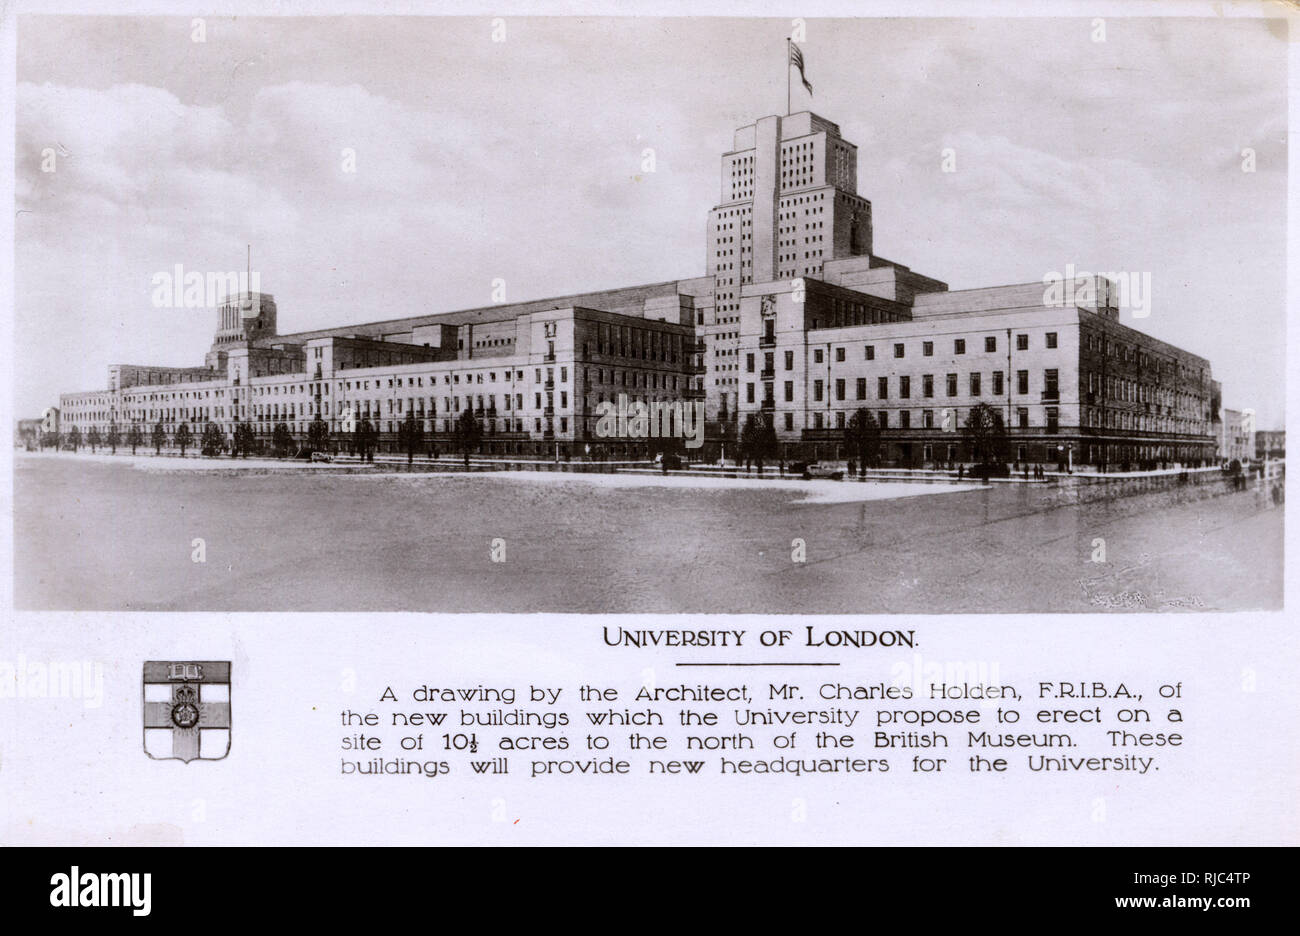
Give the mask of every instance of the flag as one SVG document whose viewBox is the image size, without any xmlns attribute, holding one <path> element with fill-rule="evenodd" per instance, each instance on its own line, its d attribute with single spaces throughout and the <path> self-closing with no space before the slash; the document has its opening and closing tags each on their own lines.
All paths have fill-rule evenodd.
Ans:
<svg viewBox="0 0 1300 936">
<path fill-rule="evenodd" d="M 790 42 L 789 47 L 790 53 L 789 64 L 794 66 L 799 70 L 801 78 L 801 82 L 811 97 L 813 89 L 805 74 L 805 68 L 803 58 L 801 51 L 795 43 Z"/>
</svg>

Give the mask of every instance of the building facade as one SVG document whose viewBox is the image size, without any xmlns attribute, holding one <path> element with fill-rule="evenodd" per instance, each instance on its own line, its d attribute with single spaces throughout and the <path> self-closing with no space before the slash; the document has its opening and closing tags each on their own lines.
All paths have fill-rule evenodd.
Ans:
<svg viewBox="0 0 1300 936">
<path fill-rule="evenodd" d="M 1266 458 L 1272 460 L 1285 458 L 1285 440 L 1286 434 L 1285 430 L 1259 430 L 1254 435 L 1255 440 L 1254 451 L 1255 458 L 1262 461 Z"/>
<path fill-rule="evenodd" d="M 344 448 L 363 419 L 376 428 L 380 450 L 398 449 L 400 426 L 410 413 L 419 421 L 429 448 L 451 441 L 462 412 L 473 411 L 482 433 L 480 448 L 486 452 L 523 453 L 599 445 L 637 451 L 649 445 L 633 439 L 603 439 L 596 432 L 598 404 L 620 397 L 648 404 L 697 399 L 692 298 L 670 283 L 573 297 L 289 335 L 262 335 L 235 342 L 218 332 L 221 369 L 171 369 L 113 365 L 109 390 L 63 395 L 66 428 L 97 429 L 103 437 L 114 423 L 123 431 L 134 423 L 147 433 L 160 422 L 170 439 L 183 422 L 195 437 L 211 422 L 229 439 L 239 423 L 249 423 L 257 439 L 269 443 L 279 423 L 301 441 L 316 418 L 325 422 L 336 445 Z M 615 311 L 575 304 L 577 300 L 608 306 Z M 219 329 L 229 328 L 223 310 Z"/>
<path fill-rule="evenodd" d="M 1009 435 L 1008 460 L 1116 466 L 1143 461 L 1209 462 L 1222 444 L 1218 386 L 1207 360 L 1121 324 L 1115 285 L 1104 277 L 959 290 L 874 254 L 870 203 L 857 193 L 857 153 L 835 124 L 808 112 L 761 119 L 736 131 L 732 151 L 722 155 L 720 200 L 708 212 L 705 276 L 648 285 L 281 335 L 273 296 L 242 292 L 221 303 L 215 337 L 202 368 L 112 366 L 107 390 L 61 396 L 64 422 L 82 428 L 161 423 L 170 435 L 184 421 L 195 434 L 210 421 L 228 437 L 244 421 L 264 440 L 281 421 L 300 439 L 318 417 L 344 445 L 355 422 L 366 418 L 379 428 L 379 448 L 397 448 L 399 424 L 414 413 L 430 447 L 452 437 L 456 420 L 467 408 L 481 421 L 485 451 L 639 452 L 665 446 L 605 436 L 597 429 L 599 404 L 616 401 L 705 404 L 709 456 L 733 442 L 749 417 L 771 422 L 785 457 L 843 457 L 845 427 L 855 411 L 865 408 L 880 426 L 883 462 L 917 467 L 970 459 L 961 431 L 973 407 L 986 403 L 1000 413 Z"/>
<path fill-rule="evenodd" d="M 1244 464 L 1255 458 L 1255 434 L 1253 428 L 1253 417 L 1241 411 L 1223 408 L 1220 432 L 1219 460 L 1225 465 L 1234 460 Z"/>
</svg>

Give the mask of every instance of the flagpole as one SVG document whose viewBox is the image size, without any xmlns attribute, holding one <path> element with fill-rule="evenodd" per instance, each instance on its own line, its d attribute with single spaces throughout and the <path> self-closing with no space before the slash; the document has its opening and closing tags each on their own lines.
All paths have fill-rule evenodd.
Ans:
<svg viewBox="0 0 1300 936">
<path fill-rule="evenodd" d="M 790 56 L 790 48 L 791 38 L 786 36 L 787 42 L 787 53 L 786 57 L 787 65 L 787 116 L 790 116 L 791 106 L 791 82 L 790 71 L 791 67 Z"/>
</svg>

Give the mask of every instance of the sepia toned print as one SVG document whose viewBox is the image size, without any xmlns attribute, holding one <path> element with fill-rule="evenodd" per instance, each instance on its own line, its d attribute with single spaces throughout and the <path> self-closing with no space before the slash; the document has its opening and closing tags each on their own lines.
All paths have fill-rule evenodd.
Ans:
<svg viewBox="0 0 1300 936">
<path fill-rule="evenodd" d="M 14 432 L 15 603 L 36 610 L 912 613 L 1274 610 L 1282 606 L 1284 423 L 1285 46 L 1267 20 L 910 20 L 200 19 L 25 18 L 19 30 L 16 293 L 20 418 Z M 1215 79 L 1198 71 L 1207 44 L 1224 51 Z M 100 38 L 140 55 L 105 55 Z M 457 48 L 455 63 L 427 50 Z"/>
</svg>

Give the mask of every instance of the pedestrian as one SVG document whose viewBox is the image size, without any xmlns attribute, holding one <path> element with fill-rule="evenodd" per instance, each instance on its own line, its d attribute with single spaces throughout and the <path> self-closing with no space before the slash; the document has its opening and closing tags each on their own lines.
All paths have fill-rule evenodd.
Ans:
<svg viewBox="0 0 1300 936">
<path fill-rule="evenodd" d="M 958 466 L 958 478 L 959 482 L 964 480 L 964 463 Z"/>
</svg>

